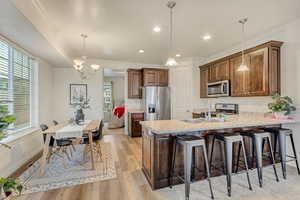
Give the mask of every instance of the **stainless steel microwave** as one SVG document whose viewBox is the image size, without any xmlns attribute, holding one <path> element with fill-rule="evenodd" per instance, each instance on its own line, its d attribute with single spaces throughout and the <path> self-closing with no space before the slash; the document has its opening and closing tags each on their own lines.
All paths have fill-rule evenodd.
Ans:
<svg viewBox="0 0 300 200">
<path fill-rule="evenodd" d="M 229 96 L 229 80 L 224 80 L 222 81 L 221 81 L 210 83 L 207 84 L 207 96 L 210 97 L 216 97 Z"/>
</svg>

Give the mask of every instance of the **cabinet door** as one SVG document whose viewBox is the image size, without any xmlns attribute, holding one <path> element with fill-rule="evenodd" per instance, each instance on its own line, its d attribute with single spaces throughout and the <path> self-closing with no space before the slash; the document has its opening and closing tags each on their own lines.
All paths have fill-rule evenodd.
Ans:
<svg viewBox="0 0 300 200">
<path fill-rule="evenodd" d="M 267 95 L 269 94 L 268 79 L 268 48 L 265 48 L 246 54 L 247 66 L 249 67 L 249 71 L 248 76 L 249 74 L 248 95 L 251 96 L 260 96 Z"/>
<path fill-rule="evenodd" d="M 140 70 L 128 70 L 128 98 L 142 98 L 142 91 L 141 86 L 142 88 L 142 71 Z"/>
<path fill-rule="evenodd" d="M 158 78 L 157 78 L 158 76 L 158 71 L 154 69 L 144 69 L 143 72 L 143 85 L 146 86 L 157 86 L 158 82 L 157 84 Z"/>
<path fill-rule="evenodd" d="M 140 124 L 141 123 L 139 122 L 144 120 L 144 114 L 142 113 L 133 113 L 132 115 L 131 113 L 131 118 L 132 122 L 131 120 L 132 131 L 131 136 L 134 137 L 140 137 L 142 134 L 142 128 Z"/>
<path fill-rule="evenodd" d="M 231 83 L 231 96 L 247 96 L 248 94 L 248 77 L 249 71 L 238 71 L 239 66 L 242 64 L 242 56 L 240 56 L 230 59 L 230 73 L 231 79 L 230 77 Z"/>
<path fill-rule="evenodd" d="M 200 69 L 200 98 L 206 98 L 207 96 L 207 86 L 209 73 L 209 69 L 207 68 L 203 69 Z"/>
<path fill-rule="evenodd" d="M 149 180 L 152 176 L 151 165 L 151 161 L 152 141 L 151 136 L 147 133 L 147 129 L 143 129 L 142 146 L 142 163 L 143 169 Z"/>
<path fill-rule="evenodd" d="M 209 68 L 210 72 L 209 73 L 209 82 L 215 82 L 223 80 L 229 80 L 230 76 L 229 78 L 230 71 L 229 66 L 229 60 L 225 60 L 227 61 L 224 61 L 217 63 L 213 65 Z"/>
<path fill-rule="evenodd" d="M 157 75 L 158 81 L 158 86 L 168 86 L 168 70 L 159 70 L 158 73 L 158 77 Z"/>
</svg>

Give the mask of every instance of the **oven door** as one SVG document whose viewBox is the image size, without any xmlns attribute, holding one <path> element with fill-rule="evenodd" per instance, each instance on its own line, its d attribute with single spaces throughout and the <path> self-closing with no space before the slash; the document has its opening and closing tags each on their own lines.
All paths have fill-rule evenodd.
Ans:
<svg viewBox="0 0 300 200">
<path fill-rule="evenodd" d="M 207 88 L 207 93 L 208 97 L 216 97 L 225 96 L 229 96 L 229 81 L 227 80 L 223 81 L 221 81 L 212 83 L 208 83 Z"/>
</svg>

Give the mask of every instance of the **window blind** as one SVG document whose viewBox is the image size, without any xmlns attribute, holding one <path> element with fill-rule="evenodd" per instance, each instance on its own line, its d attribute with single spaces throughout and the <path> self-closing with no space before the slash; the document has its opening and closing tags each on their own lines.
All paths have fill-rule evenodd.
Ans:
<svg viewBox="0 0 300 200">
<path fill-rule="evenodd" d="M 30 105 L 31 75 L 32 59 L 23 53 L 15 49 L 13 49 L 13 112 L 17 119 L 15 125 L 17 127 L 25 127 L 30 125 Z"/>
<path fill-rule="evenodd" d="M 9 80 L 9 46 L 5 43 L 1 41 L 0 42 L 0 102 L 7 101 L 8 99 Z"/>
<path fill-rule="evenodd" d="M 33 67 L 34 63 L 34 59 L 30 57 L 24 53 L 14 48 L 5 42 L 0 40 L 0 104 L 7 106 L 9 113 L 16 116 L 16 121 L 14 124 L 14 128 L 17 129 L 31 126 L 30 125 L 31 117 L 31 87 L 32 89 L 31 80 L 31 74 Z"/>
</svg>

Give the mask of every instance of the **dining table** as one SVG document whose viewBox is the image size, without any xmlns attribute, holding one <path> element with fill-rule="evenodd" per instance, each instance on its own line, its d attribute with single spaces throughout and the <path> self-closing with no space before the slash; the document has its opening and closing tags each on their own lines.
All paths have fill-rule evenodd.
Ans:
<svg viewBox="0 0 300 200">
<path fill-rule="evenodd" d="M 46 130 L 41 133 L 46 134 L 46 138 L 44 143 L 42 159 L 41 158 L 40 176 L 44 176 L 47 162 L 47 159 L 49 151 L 49 146 L 51 137 L 55 138 L 56 139 L 66 139 L 73 138 L 78 139 L 83 138 L 84 135 L 87 135 L 89 139 L 89 144 L 92 145 L 93 143 L 93 132 L 97 131 L 99 127 L 100 121 L 101 120 L 86 120 L 81 124 L 77 125 L 72 122 L 64 122 L 50 127 Z M 94 151 L 92 150 L 90 151 L 91 155 L 91 166 L 92 170 L 95 170 L 95 158 Z"/>
</svg>

